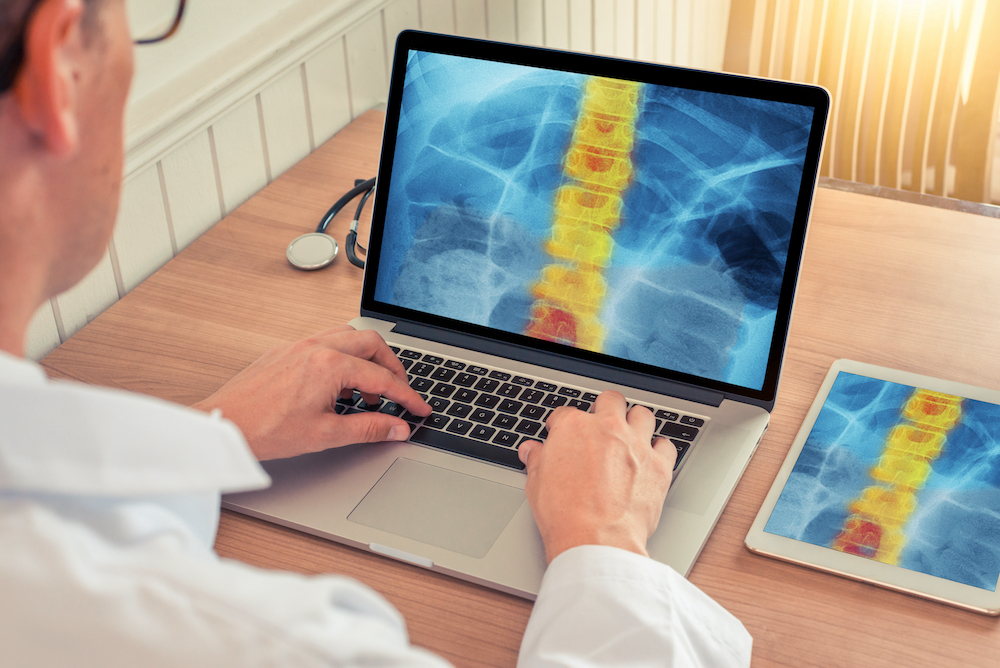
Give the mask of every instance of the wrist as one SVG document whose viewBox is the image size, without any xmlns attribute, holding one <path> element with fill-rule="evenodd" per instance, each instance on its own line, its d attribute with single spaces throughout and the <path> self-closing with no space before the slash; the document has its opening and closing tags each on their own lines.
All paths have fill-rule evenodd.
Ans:
<svg viewBox="0 0 1000 668">
<path fill-rule="evenodd" d="M 556 536 L 543 536 L 543 542 L 545 546 L 547 564 L 551 563 L 557 556 L 575 547 L 590 545 L 613 547 L 625 550 L 645 557 L 649 557 L 646 547 L 645 540 L 641 540 L 624 532 L 615 531 L 588 530 L 584 531 L 561 532 Z"/>
</svg>

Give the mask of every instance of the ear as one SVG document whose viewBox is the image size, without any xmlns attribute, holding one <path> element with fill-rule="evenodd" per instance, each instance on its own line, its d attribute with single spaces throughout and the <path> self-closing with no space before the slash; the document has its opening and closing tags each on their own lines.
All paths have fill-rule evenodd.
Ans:
<svg viewBox="0 0 1000 668">
<path fill-rule="evenodd" d="M 77 110 L 77 88 L 80 82 L 81 59 L 84 54 L 81 23 L 84 8 L 82 0 L 44 0 L 35 10 L 26 28 L 23 63 L 12 91 L 21 111 L 23 119 L 36 140 L 51 154 L 60 157 L 73 154 L 79 146 Z"/>
</svg>

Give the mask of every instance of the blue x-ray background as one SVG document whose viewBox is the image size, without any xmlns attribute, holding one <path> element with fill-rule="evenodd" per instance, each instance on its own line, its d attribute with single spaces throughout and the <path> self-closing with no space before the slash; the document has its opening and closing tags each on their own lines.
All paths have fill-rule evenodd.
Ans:
<svg viewBox="0 0 1000 668">
<path fill-rule="evenodd" d="M 917 508 L 903 528 L 907 541 L 900 555 L 900 567 L 994 591 L 1000 574 L 1000 405 L 965 399 L 959 424 L 949 431 L 940 455 L 932 463 L 931 473 L 917 497 Z M 875 482 L 869 472 L 880 458 L 890 429 L 904 421 L 900 412 L 916 388 L 840 371 L 764 529 L 768 532 L 828 548 L 844 526 L 850 503 Z"/>
<path fill-rule="evenodd" d="M 645 84 L 642 89 L 633 158 L 633 182 L 625 192 L 621 225 L 614 233 L 615 248 L 605 274 L 610 292 L 598 317 L 607 331 L 603 353 L 754 389 L 762 388 L 813 113 L 810 107 Z M 551 259 L 542 249 L 551 232 L 555 190 L 569 181 L 561 170 L 583 94 L 586 76 L 416 51 L 408 59 L 375 296 L 380 301 L 514 333 L 524 332 L 533 300 L 528 290 Z"/>
</svg>

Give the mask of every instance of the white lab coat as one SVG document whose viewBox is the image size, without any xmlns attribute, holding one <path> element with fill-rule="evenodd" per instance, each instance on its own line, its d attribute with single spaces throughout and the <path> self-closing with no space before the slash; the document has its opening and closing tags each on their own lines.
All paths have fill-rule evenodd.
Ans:
<svg viewBox="0 0 1000 668">
<path fill-rule="evenodd" d="M 445 661 L 409 644 L 404 620 L 383 598 L 358 582 L 337 576 L 312 577 L 262 570 L 220 558 L 212 551 L 222 492 L 265 487 L 269 481 L 234 425 L 224 420 L 142 396 L 47 380 L 37 365 L 0 353 L 0 666 L 325 666 L 329 665 L 442 666 Z M 669 567 L 619 549 L 587 545 L 567 551 L 550 564 L 523 640 L 519 666 L 732 666 L 749 664 L 751 641 L 742 624 Z"/>
</svg>

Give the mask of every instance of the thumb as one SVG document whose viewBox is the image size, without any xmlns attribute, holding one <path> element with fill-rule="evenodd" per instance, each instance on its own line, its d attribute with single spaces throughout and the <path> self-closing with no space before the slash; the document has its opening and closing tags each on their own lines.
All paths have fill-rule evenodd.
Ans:
<svg viewBox="0 0 1000 668">
<path fill-rule="evenodd" d="M 386 414 L 374 413 L 358 413 L 342 416 L 337 431 L 337 440 L 345 444 L 358 443 L 371 443 L 385 441 L 403 441 L 409 438 L 411 431 L 411 426 L 403 420 Z"/>
<path fill-rule="evenodd" d="M 529 466 L 529 458 L 533 450 L 538 449 L 542 447 L 542 442 L 530 440 L 522 442 L 518 449 L 518 456 L 521 462 L 526 465 L 526 471 Z"/>
</svg>

